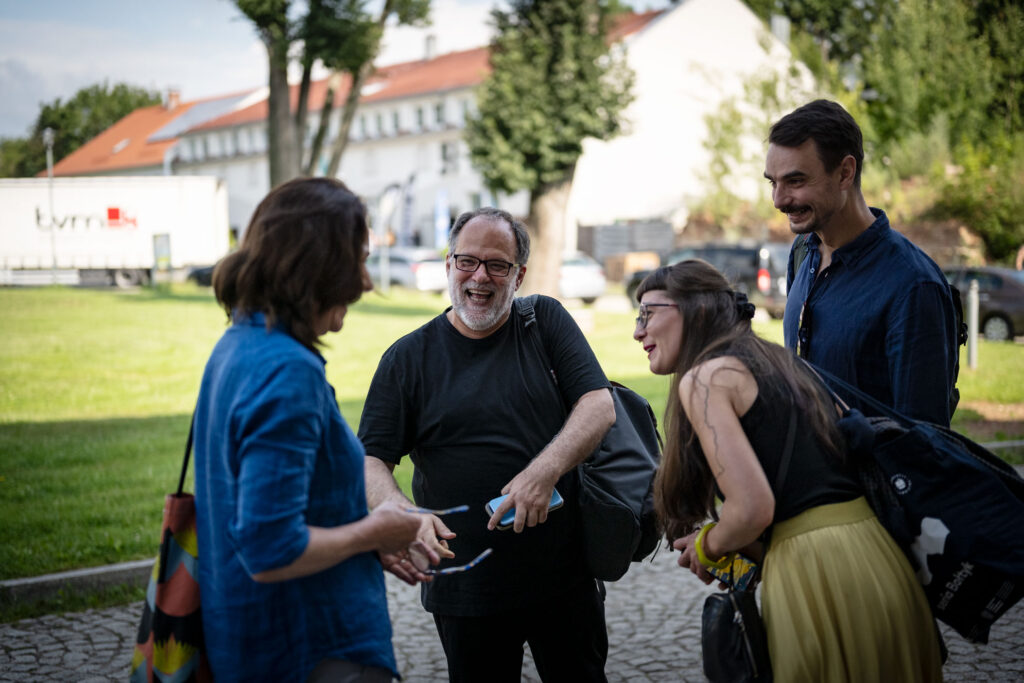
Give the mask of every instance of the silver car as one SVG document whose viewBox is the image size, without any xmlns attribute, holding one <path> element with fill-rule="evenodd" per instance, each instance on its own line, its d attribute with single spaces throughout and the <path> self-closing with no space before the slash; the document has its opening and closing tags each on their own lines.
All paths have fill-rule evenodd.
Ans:
<svg viewBox="0 0 1024 683">
<path fill-rule="evenodd" d="M 444 259 L 438 251 L 428 248 L 393 247 L 388 249 L 388 280 L 390 285 L 431 292 L 445 292 L 448 285 Z M 367 258 L 367 269 L 375 285 L 381 286 L 381 255 L 384 249 L 378 249 Z"/>
<path fill-rule="evenodd" d="M 606 286 L 606 279 L 602 266 L 593 258 L 583 252 L 576 252 L 564 256 L 560 270 L 559 289 L 560 298 L 578 298 L 587 304 L 593 303 L 599 297 L 604 294 Z"/>
</svg>

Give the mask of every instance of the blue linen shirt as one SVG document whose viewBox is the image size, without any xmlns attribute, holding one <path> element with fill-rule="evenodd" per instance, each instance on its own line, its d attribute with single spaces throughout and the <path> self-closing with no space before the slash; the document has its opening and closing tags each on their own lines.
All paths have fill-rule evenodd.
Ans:
<svg viewBox="0 0 1024 683">
<path fill-rule="evenodd" d="M 263 314 L 237 319 L 218 342 L 205 368 L 195 419 L 195 468 L 199 577 L 205 643 L 216 680 L 304 681 L 321 659 L 332 658 L 388 669 L 397 675 L 381 565 L 376 553 L 363 553 L 311 576 L 273 583 L 256 583 L 251 575 L 288 565 L 300 556 L 309 542 L 308 526 L 333 527 L 357 521 L 367 515 L 363 448 L 340 414 L 332 386 L 325 380 L 324 359 L 278 328 L 267 331 Z"/>
<path fill-rule="evenodd" d="M 800 338 L 800 355 L 905 415 L 948 427 L 950 420 L 949 399 L 953 384 L 953 371 L 957 352 L 954 311 L 948 283 L 938 266 L 912 242 L 892 229 L 883 210 L 871 208 L 876 220 L 854 240 L 834 251 L 830 265 L 820 273 L 820 238 L 814 233 L 807 235 L 808 252 L 797 272 L 793 272 L 795 248 L 804 237 L 796 238 L 789 260 L 787 304 L 784 319 L 785 346 L 797 351 Z M 864 406 L 856 406 L 871 414 Z"/>
</svg>

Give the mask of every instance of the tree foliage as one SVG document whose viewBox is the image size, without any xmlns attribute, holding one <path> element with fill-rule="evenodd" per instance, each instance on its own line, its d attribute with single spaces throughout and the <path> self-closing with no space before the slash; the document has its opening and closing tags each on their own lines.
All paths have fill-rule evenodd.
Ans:
<svg viewBox="0 0 1024 683">
<path fill-rule="evenodd" d="M 603 0 L 512 0 L 507 10 L 495 10 L 492 14 L 496 32 L 491 48 L 492 73 L 478 90 L 478 113 L 467 122 L 466 137 L 473 163 L 492 191 L 513 192 L 526 189 L 530 194 L 530 215 L 527 222 L 534 241 L 533 273 L 529 282 L 530 289 L 552 293 L 557 290 L 557 270 L 563 242 L 565 208 L 575 169 L 586 138 L 609 139 L 622 129 L 621 113 L 631 99 L 632 75 L 619 48 L 609 49 L 606 33 L 617 4 Z"/>
<path fill-rule="evenodd" d="M 106 82 L 81 88 L 67 102 L 59 98 L 50 103 L 43 103 L 27 138 L 0 139 L 0 177 L 22 177 L 33 176 L 46 169 L 46 150 L 43 140 L 43 131 L 47 128 L 54 130 L 53 156 L 55 160 L 62 159 L 136 109 L 160 103 L 161 99 L 157 92 L 121 83 L 111 86 Z"/>
<path fill-rule="evenodd" d="M 763 19 L 777 13 L 789 18 L 793 27 L 791 48 L 855 115 L 864 131 L 870 166 L 882 167 L 891 187 L 912 176 L 925 177 L 934 188 L 935 200 L 927 215 L 961 220 L 981 235 L 992 258 L 1007 258 L 1024 239 L 1024 200 L 1019 189 L 1024 183 L 1024 9 L 1018 0 L 859 0 L 853 3 L 836 0 L 747 0 L 747 4 Z"/>
<path fill-rule="evenodd" d="M 549 183 L 560 182 L 572 173 L 586 138 L 609 139 L 621 129 L 620 112 L 629 103 L 631 78 L 621 57 L 610 52 L 605 38 L 610 14 L 610 3 L 595 0 L 583 1 L 561 0 L 538 1 L 516 0 L 507 11 L 497 10 L 492 14 L 497 32 L 491 55 L 492 74 L 478 92 L 478 114 L 467 122 L 467 139 L 473 160 L 492 190 L 510 192 L 535 189 Z"/>
<path fill-rule="evenodd" d="M 384 0 L 379 13 L 371 12 L 369 0 L 310 0 L 301 6 L 288 0 L 235 0 L 236 5 L 253 23 L 267 50 L 269 70 L 268 127 L 270 183 L 274 186 L 300 174 L 312 175 L 326 139 L 335 93 L 342 83 L 341 75 L 349 75 L 350 90 L 344 109 L 341 129 L 333 145 L 327 175 L 336 175 L 363 84 L 372 72 L 386 22 L 393 17 L 400 24 L 415 24 L 427 20 L 430 0 Z M 310 150 L 305 150 L 308 103 L 313 67 L 318 61 L 333 72 L 317 132 Z M 290 60 L 296 57 L 303 70 L 296 105 L 292 110 L 287 73 Z"/>
</svg>

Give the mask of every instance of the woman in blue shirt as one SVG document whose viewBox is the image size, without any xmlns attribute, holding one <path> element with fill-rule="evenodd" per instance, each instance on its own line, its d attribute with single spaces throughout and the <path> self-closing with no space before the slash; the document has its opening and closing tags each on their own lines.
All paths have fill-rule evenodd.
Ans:
<svg viewBox="0 0 1024 683">
<path fill-rule="evenodd" d="M 212 352 L 204 373 L 195 419 L 196 498 L 203 628 L 210 663 L 216 680 L 321 681 L 389 681 L 396 673 L 380 554 L 404 554 L 420 528 L 421 517 L 390 505 L 367 514 L 363 469 L 364 450 L 340 414 L 318 347 L 324 334 L 341 330 L 347 308 L 372 287 L 365 265 L 369 240 L 364 205 L 340 182 L 324 178 L 293 180 L 274 189 L 257 208 L 239 249 L 219 262 L 212 279 L 217 300 L 227 311 L 231 324 Z"/>
</svg>

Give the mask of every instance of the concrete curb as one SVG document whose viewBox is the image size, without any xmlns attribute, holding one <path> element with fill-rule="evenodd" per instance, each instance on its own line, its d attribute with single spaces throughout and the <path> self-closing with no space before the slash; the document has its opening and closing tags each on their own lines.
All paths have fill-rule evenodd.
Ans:
<svg viewBox="0 0 1024 683">
<path fill-rule="evenodd" d="M 32 577 L 0 581 L 0 603 L 6 603 L 55 597 L 60 590 L 65 589 L 71 592 L 100 589 L 116 585 L 127 584 L 145 586 L 152 571 L 154 560 L 148 559 Z"/>
</svg>

